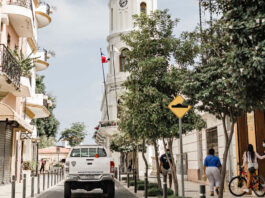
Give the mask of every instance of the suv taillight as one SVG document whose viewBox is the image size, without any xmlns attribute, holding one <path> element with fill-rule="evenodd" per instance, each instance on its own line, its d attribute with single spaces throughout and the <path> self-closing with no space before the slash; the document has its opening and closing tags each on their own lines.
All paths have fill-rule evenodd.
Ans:
<svg viewBox="0 0 265 198">
<path fill-rule="evenodd" d="M 114 161 L 111 161 L 110 164 L 110 173 L 114 173 L 114 169 L 115 165 Z"/>
</svg>

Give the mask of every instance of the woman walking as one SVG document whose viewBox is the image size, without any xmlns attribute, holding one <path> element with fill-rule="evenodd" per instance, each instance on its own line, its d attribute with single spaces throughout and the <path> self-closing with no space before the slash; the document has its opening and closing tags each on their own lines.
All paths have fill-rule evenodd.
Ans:
<svg viewBox="0 0 265 198">
<path fill-rule="evenodd" d="M 204 178 L 207 177 L 210 183 L 210 189 L 211 193 L 210 196 L 214 196 L 214 186 L 216 186 L 216 192 L 218 195 L 219 191 L 219 187 L 221 179 L 220 171 L 221 165 L 221 163 L 219 157 L 215 156 L 215 151 L 214 149 L 210 149 L 209 151 L 209 155 L 205 158 L 204 164 L 203 175 Z"/>
<path fill-rule="evenodd" d="M 246 162 L 247 164 L 247 177 L 248 175 L 247 184 L 247 188 L 243 190 L 245 191 L 243 192 L 251 193 L 250 190 L 249 191 L 252 181 L 253 177 L 258 169 L 258 164 L 257 159 L 265 159 L 265 154 L 264 156 L 260 156 L 257 152 L 255 152 L 252 144 L 250 144 L 249 143 L 247 152 L 244 153 L 244 158 L 242 168 L 245 168 Z"/>
</svg>

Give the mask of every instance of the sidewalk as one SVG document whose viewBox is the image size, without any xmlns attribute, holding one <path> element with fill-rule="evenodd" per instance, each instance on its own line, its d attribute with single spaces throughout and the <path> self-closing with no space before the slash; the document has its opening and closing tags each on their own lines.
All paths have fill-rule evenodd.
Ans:
<svg viewBox="0 0 265 198">
<path fill-rule="evenodd" d="M 201 184 L 199 183 L 187 181 L 185 181 L 185 197 L 194 198 L 198 198 L 200 195 L 200 186 Z M 234 198 L 234 196 L 230 194 L 230 193 L 227 186 L 225 189 L 224 197 L 227 198 Z M 120 183 L 126 187 L 130 192 L 134 193 L 134 186 L 130 186 L 130 188 L 127 188 L 127 184 L 126 181 L 120 181 Z M 138 189 L 137 194 L 137 196 L 140 198 L 144 198 L 144 191 L 139 191 Z M 208 184 L 206 187 L 206 197 L 210 197 L 210 190 Z M 150 179 L 149 177 L 149 182 L 156 183 L 156 178 L 151 177 Z M 179 185 L 179 195 L 181 195 L 181 183 L 180 179 L 178 183 Z M 250 196 L 245 195 L 244 197 L 251 198 L 257 197 L 253 194 L 252 196 L 248 195 Z M 218 196 L 216 195 L 213 197 L 217 198 Z M 162 177 L 161 180 L 162 182 Z M 173 189 L 173 186 L 172 187 Z"/>
<path fill-rule="evenodd" d="M 0 198 L 11 198 L 11 190 L 12 186 L 11 184 L 7 184 L 5 185 L 0 185 Z M 22 198 L 23 196 L 23 181 L 20 182 L 22 183 L 17 182 L 16 184 L 15 191 L 15 198 Z M 48 190 L 48 185 L 47 180 L 48 182 L 48 177 L 46 173 L 45 176 L 45 188 L 43 191 L 43 175 L 40 176 L 40 193 L 44 192 Z M 26 198 L 30 198 L 31 196 L 31 177 L 27 177 L 26 180 Z M 38 189 L 38 182 L 37 177 L 34 177 L 34 196 L 35 198 L 38 194 L 37 195 Z M 53 180 L 51 184 L 51 174 L 50 176 L 49 189 L 50 189 L 55 186 L 54 183 L 54 175 L 53 178 L 52 176 Z M 59 179 L 57 184 L 57 180 L 56 183 L 56 185 L 61 182 Z M 50 185 L 53 184 L 53 186 Z"/>
</svg>

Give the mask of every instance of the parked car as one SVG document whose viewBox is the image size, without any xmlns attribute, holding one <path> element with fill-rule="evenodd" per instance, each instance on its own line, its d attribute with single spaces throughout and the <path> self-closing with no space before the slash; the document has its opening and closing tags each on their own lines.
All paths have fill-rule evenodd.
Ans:
<svg viewBox="0 0 265 198">
<path fill-rule="evenodd" d="M 109 154 L 104 147 L 96 145 L 84 145 L 72 148 L 66 160 L 65 168 L 68 175 L 67 179 L 64 185 L 64 198 L 71 198 L 71 190 L 82 189 L 89 191 L 98 188 L 102 189 L 104 194 L 107 194 L 108 198 L 114 198 L 115 194 L 114 169 L 115 165 L 114 166 L 114 161 L 110 158 Z"/>
</svg>

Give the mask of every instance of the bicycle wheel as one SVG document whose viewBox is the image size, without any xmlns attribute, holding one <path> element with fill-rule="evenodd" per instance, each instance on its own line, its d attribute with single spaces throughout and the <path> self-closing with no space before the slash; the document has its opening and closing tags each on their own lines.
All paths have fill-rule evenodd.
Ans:
<svg viewBox="0 0 265 198">
<path fill-rule="evenodd" d="M 259 176 L 254 176 L 253 180 L 253 184 L 252 188 L 257 197 L 264 197 L 265 195 L 265 181 L 264 177 L 257 175 Z"/>
<path fill-rule="evenodd" d="M 242 196 L 246 194 L 247 193 L 243 191 L 243 188 L 246 187 L 247 183 L 246 179 L 240 176 L 235 176 L 237 177 L 234 177 L 230 180 L 229 185 L 229 190 L 231 194 L 237 197 L 238 197 Z"/>
</svg>

